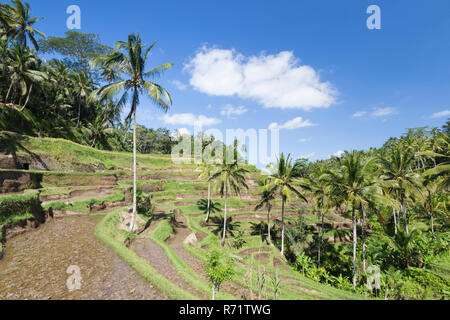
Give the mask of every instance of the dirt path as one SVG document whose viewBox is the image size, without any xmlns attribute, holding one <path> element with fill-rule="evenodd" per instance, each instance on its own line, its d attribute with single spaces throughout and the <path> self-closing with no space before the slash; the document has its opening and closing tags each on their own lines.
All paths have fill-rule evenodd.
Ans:
<svg viewBox="0 0 450 320">
<path fill-rule="evenodd" d="M 94 232 L 95 225 L 100 221 L 101 217 L 67 217 L 51 220 L 37 229 L 12 239 L 7 242 L 5 257 L 0 262 L 0 299 L 12 299 L 41 300 L 45 299 L 66 300 L 157 300 L 168 299 L 160 293 L 123 261 L 108 247 L 95 237 Z M 79 266 L 81 274 L 81 290 L 70 292 L 66 285 L 66 281 L 72 275 L 66 273 L 68 267 L 73 265 Z"/>
<path fill-rule="evenodd" d="M 180 287 L 190 292 L 201 299 L 208 299 L 191 286 L 182 278 L 179 275 L 172 265 L 165 253 L 160 247 L 153 243 L 151 239 L 145 238 L 139 238 L 134 241 L 131 248 L 137 255 L 146 260 L 154 268 L 162 275 L 170 281 Z M 156 227 L 157 224 L 151 224 Z"/>
</svg>

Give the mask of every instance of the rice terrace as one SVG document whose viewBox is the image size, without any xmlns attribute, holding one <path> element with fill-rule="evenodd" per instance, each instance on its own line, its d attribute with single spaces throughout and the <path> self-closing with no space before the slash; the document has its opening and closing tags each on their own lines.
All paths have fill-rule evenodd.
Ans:
<svg viewBox="0 0 450 320">
<path fill-rule="evenodd" d="M 284 10 L 266 2 L 249 1 L 236 11 L 237 2 L 193 4 L 191 8 L 179 1 L 167 1 L 175 17 L 162 15 L 142 25 L 143 13 L 135 12 L 135 19 L 123 18 L 122 28 L 107 19 L 108 14 L 129 13 L 132 9 L 107 5 L 105 1 L 80 1 L 69 7 L 49 1 L 12 0 L 0 3 L 0 300 L 239 300 L 250 301 L 305 300 L 449 300 L 450 289 L 449 220 L 450 113 L 448 109 L 448 59 L 424 46 L 419 56 L 429 54 L 430 70 L 408 66 L 409 57 L 403 58 L 385 47 L 391 45 L 416 56 L 414 39 L 393 40 L 403 25 L 377 17 L 378 12 L 402 12 L 398 4 L 365 7 L 355 1 L 347 8 L 348 22 L 329 22 L 354 35 L 353 41 L 333 30 L 314 32 L 327 44 L 317 44 L 300 30 L 300 38 L 288 32 L 292 26 L 316 28 L 318 5 L 305 1 L 282 1 Z M 244 16 L 261 28 L 270 15 L 280 23 L 262 37 Z M 362 68 L 365 50 L 390 61 Z M 198 30 L 195 9 L 203 4 L 209 30 Z M 333 36 L 348 44 L 359 40 L 360 45 L 345 50 L 338 45 L 332 53 Z M 190 310 L 195 314 L 212 317 L 214 311 L 205 306 Z M 224 32 L 226 17 L 236 17 L 237 25 Z M 449 50 L 449 42 L 441 40 L 439 51 Z M 412 29 L 420 39 L 428 31 Z M 445 72 L 434 65 L 436 59 L 447 68 Z M 437 1 L 443 10 L 450 9 L 448 3 Z M 324 8 L 324 20 L 334 9 Z M 183 303 L 183 314 L 189 315 L 189 306 Z M 369 94 L 369 86 L 381 97 Z M 176 32 L 165 19 L 177 25 Z M 375 82 L 373 76 L 389 80 Z M 428 93 L 430 83 L 436 87 Z"/>
</svg>

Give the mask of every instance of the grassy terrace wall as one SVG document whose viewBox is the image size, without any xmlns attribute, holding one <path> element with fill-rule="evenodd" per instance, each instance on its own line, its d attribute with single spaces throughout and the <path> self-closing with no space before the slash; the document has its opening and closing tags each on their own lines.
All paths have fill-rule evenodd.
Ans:
<svg viewBox="0 0 450 320">
<path fill-rule="evenodd" d="M 76 171 L 92 171 L 110 169 L 128 168 L 132 167 L 132 154 L 123 152 L 115 152 L 103 151 L 62 139 L 46 138 L 38 138 L 20 135 L 16 133 L 0 131 L 0 153 L 9 154 L 13 155 L 17 158 L 30 164 L 30 169 L 45 170 Z M 137 155 L 138 167 L 149 169 L 163 169 L 173 167 L 170 156 L 158 155 Z"/>
<path fill-rule="evenodd" d="M 35 172 L 30 172 L 15 170 L 0 170 L 0 193 L 20 192 L 29 189 L 35 189 L 41 187 L 42 178 L 42 174 Z"/>
<path fill-rule="evenodd" d="M 3 245 L 5 233 L 7 228 L 24 222 L 30 219 L 33 219 L 39 222 L 43 222 L 44 216 L 40 201 L 39 200 L 39 193 L 35 191 L 31 191 L 20 195 L 16 195 L 0 196 L 0 259 L 3 251 Z"/>
</svg>

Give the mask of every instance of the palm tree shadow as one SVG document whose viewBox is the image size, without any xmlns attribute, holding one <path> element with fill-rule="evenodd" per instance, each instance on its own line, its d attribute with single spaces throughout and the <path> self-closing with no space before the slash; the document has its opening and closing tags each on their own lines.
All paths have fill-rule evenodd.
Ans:
<svg viewBox="0 0 450 320">
<path fill-rule="evenodd" d="M 31 159 L 36 162 L 39 163 L 42 168 L 46 171 L 51 171 L 47 165 L 40 156 L 32 152 L 28 149 L 20 142 L 19 138 L 20 136 L 16 134 L 13 134 L 6 132 L 0 136 L 0 153 L 11 154 L 17 167 L 22 167 L 19 169 L 24 169 L 19 160 L 17 156 L 17 151 L 23 151 L 30 155 Z"/>
</svg>

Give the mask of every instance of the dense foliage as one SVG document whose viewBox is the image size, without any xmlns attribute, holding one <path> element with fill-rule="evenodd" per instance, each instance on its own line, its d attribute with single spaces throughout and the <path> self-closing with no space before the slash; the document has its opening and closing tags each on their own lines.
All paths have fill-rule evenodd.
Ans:
<svg viewBox="0 0 450 320">
<path fill-rule="evenodd" d="M 132 135 L 129 131 L 129 123 L 123 122 L 122 115 L 125 100 L 99 99 L 92 94 L 97 88 L 115 81 L 118 75 L 113 69 L 102 66 L 91 68 L 89 63 L 93 58 L 110 53 L 112 49 L 100 43 L 98 36 L 94 34 L 85 34 L 74 31 L 68 31 L 64 37 L 47 37 L 41 32 L 35 29 L 35 24 L 41 20 L 31 14 L 30 5 L 20 0 L 12 0 L 12 4 L 0 4 L 0 129 L 35 136 L 63 138 L 105 150 L 132 151 Z M 169 131 L 163 127 L 157 130 L 147 129 L 141 126 L 137 137 L 138 151 L 142 153 L 169 153 L 174 143 Z M 42 55 L 59 57 L 47 61 Z"/>
</svg>

